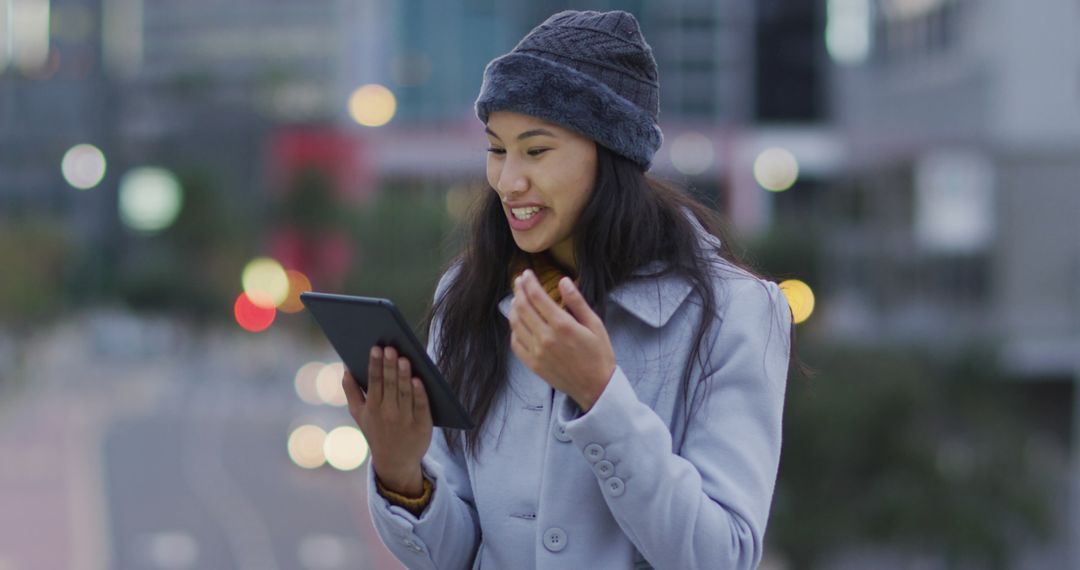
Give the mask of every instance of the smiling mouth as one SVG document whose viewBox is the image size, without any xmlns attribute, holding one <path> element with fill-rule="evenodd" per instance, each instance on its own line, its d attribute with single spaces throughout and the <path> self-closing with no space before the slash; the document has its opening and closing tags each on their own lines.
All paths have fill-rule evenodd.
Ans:
<svg viewBox="0 0 1080 570">
<path fill-rule="evenodd" d="M 530 219 L 536 215 L 541 209 L 540 207 L 532 206 L 533 207 L 513 208 L 511 210 L 512 215 L 517 219 L 522 221 Z"/>
</svg>

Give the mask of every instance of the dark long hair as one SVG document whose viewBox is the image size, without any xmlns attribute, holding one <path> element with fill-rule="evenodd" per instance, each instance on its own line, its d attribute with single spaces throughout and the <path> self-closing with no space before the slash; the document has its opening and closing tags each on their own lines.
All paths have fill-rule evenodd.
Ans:
<svg viewBox="0 0 1080 570">
<path fill-rule="evenodd" d="M 595 186 L 572 230 L 580 292 L 595 312 L 604 317 L 608 292 L 633 277 L 633 273 L 656 259 L 668 262 L 662 273 L 674 272 L 687 278 L 698 293 L 703 311 L 682 381 L 684 399 L 692 404 L 691 374 L 694 361 L 701 364 L 700 345 L 716 313 L 714 291 L 709 262 L 717 254 L 752 275 L 757 276 L 733 251 L 719 215 L 680 189 L 643 172 L 635 163 L 597 144 L 597 173 Z M 463 251 L 449 263 L 447 268 L 460 265 L 454 278 L 427 314 L 427 326 L 438 316 L 440 333 L 435 350 L 440 369 L 478 426 L 465 434 L 465 448 L 474 455 L 480 450 L 480 436 L 495 403 L 507 384 L 510 349 L 509 322 L 499 313 L 498 302 L 509 293 L 513 264 L 529 255 L 516 247 L 498 195 L 491 187 L 471 213 L 467 241 Z M 719 252 L 706 251 L 684 210 L 689 210 L 706 231 L 720 238 Z M 455 450 L 461 434 L 454 430 L 444 430 L 448 446 Z M 692 413 L 688 405 L 687 422 Z"/>
</svg>

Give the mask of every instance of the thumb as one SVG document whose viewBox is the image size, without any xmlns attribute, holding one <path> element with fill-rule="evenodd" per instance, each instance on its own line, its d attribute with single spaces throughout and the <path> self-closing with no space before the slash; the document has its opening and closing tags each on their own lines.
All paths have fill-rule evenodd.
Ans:
<svg viewBox="0 0 1080 570">
<path fill-rule="evenodd" d="M 598 326 L 602 328 L 603 326 L 602 322 L 585 300 L 583 296 L 573 283 L 568 277 L 563 277 L 559 282 L 560 293 L 567 307 L 576 320 L 595 332 Z"/>
</svg>

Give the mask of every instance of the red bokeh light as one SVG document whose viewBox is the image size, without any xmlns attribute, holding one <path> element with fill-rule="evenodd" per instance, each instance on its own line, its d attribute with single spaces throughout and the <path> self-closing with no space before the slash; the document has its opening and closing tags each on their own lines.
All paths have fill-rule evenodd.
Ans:
<svg viewBox="0 0 1080 570">
<path fill-rule="evenodd" d="M 242 293 L 238 296 L 234 306 L 234 313 L 237 323 L 243 328 L 251 332 L 260 332 L 265 330 L 273 323 L 277 312 L 275 308 L 271 307 L 267 308 L 257 305 L 248 297 L 246 293 Z"/>
</svg>

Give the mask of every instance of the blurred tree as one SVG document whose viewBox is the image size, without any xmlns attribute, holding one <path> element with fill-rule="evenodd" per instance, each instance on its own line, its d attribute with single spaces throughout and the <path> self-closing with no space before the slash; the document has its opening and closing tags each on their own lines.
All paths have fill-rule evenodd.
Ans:
<svg viewBox="0 0 1080 570">
<path fill-rule="evenodd" d="M 57 315 L 64 307 L 64 282 L 71 259 L 72 246 L 69 233 L 62 223 L 40 219 L 28 219 L 23 221 L 8 221 L 0 226 L 0 271 L 4 276 L 0 281 L 0 320 L 6 325 L 17 328 L 31 324 L 41 319 Z"/>
<path fill-rule="evenodd" d="M 969 563 L 992 568 L 1006 568 L 1017 536 L 1045 537 L 1051 529 L 1046 466 L 1024 450 L 1029 438 L 1022 409 L 1018 409 L 1009 385 L 994 367 L 994 354 L 981 350 L 951 357 L 937 357 L 917 350 L 803 346 L 799 351 L 821 371 L 813 381 L 793 380 L 789 385 L 784 424 L 784 445 L 769 536 L 770 547 L 783 553 L 794 569 L 816 568 L 825 557 L 852 546 L 881 545 L 903 552 L 936 553 L 952 568 Z"/>
<path fill-rule="evenodd" d="M 136 310 L 157 310 L 170 312 L 199 321 L 231 318 L 231 306 L 240 288 L 240 272 L 256 241 L 255 220 L 251 215 L 245 215 L 226 200 L 214 175 L 200 168 L 179 169 L 177 173 L 183 192 L 183 206 L 174 224 L 157 234 L 134 236 L 125 257 L 120 280 L 120 297 Z"/>
<path fill-rule="evenodd" d="M 447 212 L 446 189 L 400 184 L 383 187 L 375 199 L 358 212 L 352 224 L 353 242 L 357 244 L 357 256 L 346 281 L 346 289 L 353 294 L 387 297 L 395 302 L 420 336 L 425 337 L 428 332 L 419 326 L 430 303 L 442 266 L 453 253 L 445 248 L 453 224 Z"/>
<path fill-rule="evenodd" d="M 808 228 L 798 230 L 787 226 L 777 225 L 748 243 L 748 257 L 755 267 L 771 278 L 781 280 L 792 278 L 802 280 L 813 287 L 819 282 L 817 269 L 820 265 L 819 239 L 816 233 Z"/>
</svg>

